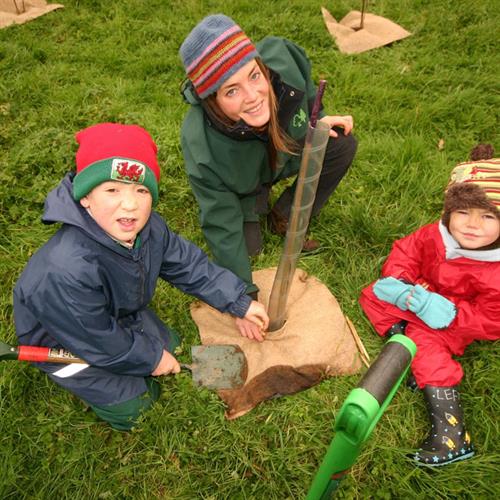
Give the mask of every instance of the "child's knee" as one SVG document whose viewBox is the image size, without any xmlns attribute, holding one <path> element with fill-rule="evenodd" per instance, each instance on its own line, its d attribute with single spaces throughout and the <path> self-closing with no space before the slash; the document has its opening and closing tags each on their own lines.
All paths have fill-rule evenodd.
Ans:
<svg viewBox="0 0 500 500">
<path fill-rule="evenodd" d="M 166 348 L 170 353 L 174 353 L 175 349 L 180 345 L 182 341 L 180 336 L 177 331 L 169 327 L 168 329 L 169 333 L 168 346 L 167 344 Z"/>
<path fill-rule="evenodd" d="M 160 386 L 158 382 L 149 376 L 145 380 L 148 387 L 148 390 L 142 394 L 130 400 L 113 405 L 90 405 L 93 410 L 98 417 L 108 423 L 113 429 L 121 431 L 129 431 L 137 424 L 138 420 L 142 413 L 148 410 L 159 397 L 160 393 Z"/>
</svg>

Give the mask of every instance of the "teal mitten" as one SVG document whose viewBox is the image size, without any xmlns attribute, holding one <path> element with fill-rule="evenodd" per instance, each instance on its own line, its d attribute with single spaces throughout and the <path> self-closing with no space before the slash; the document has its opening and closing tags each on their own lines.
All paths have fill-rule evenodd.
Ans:
<svg viewBox="0 0 500 500">
<path fill-rule="evenodd" d="M 411 296 L 408 299 L 410 311 L 414 312 L 420 319 L 430 327 L 434 329 L 440 329 L 448 327 L 455 317 L 457 312 L 455 304 L 439 294 L 425 290 L 422 286 L 416 285 Z"/>
<path fill-rule="evenodd" d="M 373 288 L 374 293 L 379 299 L 397 306 L 400 309 L 404 311 L 408 310 L 408 307 L 406 303 L 408 296 L 413 289 L 413 285 L 407 284 L 393 277 L 380 278 L 374 285 Z"/>
</svg>

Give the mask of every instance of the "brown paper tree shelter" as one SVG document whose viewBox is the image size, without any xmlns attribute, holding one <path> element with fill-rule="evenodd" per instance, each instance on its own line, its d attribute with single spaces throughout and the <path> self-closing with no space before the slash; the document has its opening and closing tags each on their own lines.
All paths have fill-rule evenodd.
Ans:
<svg viewBox="0 0 500 500">
<path fill-rule="evenodd" d="M 0 0 L 0 28 L 3 28 L 13 24 L 22 24 L 54 10 L 65 7 L 61 4 L 49 4 L 44 0 Z"/>
<path fill-rule="evenodd" d="M 361 53 L 376 48 L 380 47 L 405 38 L 412 34 L 389 19 L 379 16 L 367 13 L 366 10 L 368 2 L 366 0 L 362 0 L 362 11 L 355 10 L 350 12 L 338 23 L 326 8 L 321 8 L 324 21 L 329 32 L 335 40 L 340 52 L 348 54 Z"/>
</svg>

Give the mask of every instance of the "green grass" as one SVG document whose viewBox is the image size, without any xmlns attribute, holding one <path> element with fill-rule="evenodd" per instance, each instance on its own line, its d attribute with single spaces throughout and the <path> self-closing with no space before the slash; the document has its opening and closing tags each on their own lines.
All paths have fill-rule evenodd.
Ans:
<svg viewBox="0 0 500 500">
<path fill-rule="evenodd" d="M 29 257 L 56 229 L 39 224 L 45 195 L 73 165 L 76 131 L 101 120 L 142 124 L 157 140 L 163 175 L 158 210 L 179 233 L 206 248 L 198 225 L 196 205 L 185 178 L 178 131 L 186 108 L 177 92 L 184 73 L 176 52 L 193 24 L 209 13 L 223 12 L 235 18 L 255 41 L 268 34 L 290 37 L 306 49 L 313 63 L 315 77 L 329 80 L 324 105 L 331 113 L 353 113 L 360 146 L 354 166 L 311 229 L 324 244 L 323 251 L 301 259 L 300 266 L 320 278 L 331 289 L 355 325 L 373 359 L 382 347 L 356 302 L 360 289 L 377 276 L 393 240 L 440 216 L 443 188 L 450 170 L 478 141 L 494 143 L 498 148 L 499 3 L 493 0 L 379 0 L 370 2 L 370 12 L 391 18 L 414 35 L 389 47 L 354 56 L 341 55 L 323 25 L 319 7 L 324 4 L 338 20 L 362 1 L 275 0 L 270 2 L 181 0 L 119 1 L 66 0 L 63 8 L 29 23 L 0 30 L 0 280 L 0 339 L 15 343 L 11 294 L 14 283 Z M 145 499 L 303 499 L 330 441 L 335 413 L 360 377 L 334 378 L 298 395 L 269 401 L 232 423 L 224 420 L 222 403 L 215 394 L 191 387 L 188 375 L 162 379 L 163 395 L 138 429 L 128 434 L 117 433 L 99 421 L 74 397 L 55 386 L 43 374 L 23 363 L 0 364 L 0 498 Z M 464 368 L 463 401 L 467 422 L 478 452 L 475 459 L 430 472 L 412 467 L 404 455 L 426 435 L 427 426 L 422 396 L 401 388 L 338 492 L 338 498 L 484 499 L 498 497 L 499 431 L 499 344 L 485 343 L 471 346 L 462 359 Z M 198 342 L 197 330 L 189 315 L 190 298 L 162 283 L 153 302 L 161 317 L 183 334 L 186 359 L 189 345 Z M 266 233 L 264 253 L 254 261 L 256 269 L 278 264 L 280 239 Z"/>
</svg>

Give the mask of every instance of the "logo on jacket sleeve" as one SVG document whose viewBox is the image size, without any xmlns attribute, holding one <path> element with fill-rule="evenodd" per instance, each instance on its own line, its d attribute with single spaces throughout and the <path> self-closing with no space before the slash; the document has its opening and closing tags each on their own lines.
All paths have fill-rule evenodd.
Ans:
<svg viewBox="0 0 500 500">
<path fill-rule="evenodd" d="M 111 173 L 111 179 L 117 181 L 135 183 L 143 183 L 145 176 L 146 166 L 138 161 L 115 158 L 112 162 Z"/>
</svg>

